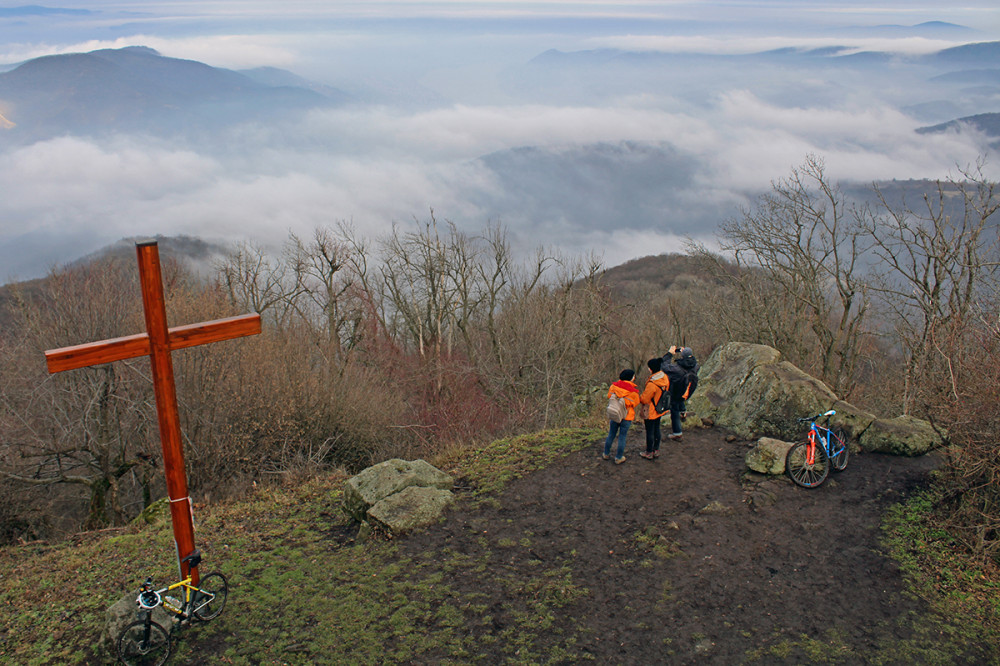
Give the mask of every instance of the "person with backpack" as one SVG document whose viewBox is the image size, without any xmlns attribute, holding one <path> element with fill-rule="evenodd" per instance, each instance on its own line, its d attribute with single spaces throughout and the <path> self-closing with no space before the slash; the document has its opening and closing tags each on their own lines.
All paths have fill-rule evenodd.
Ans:
<svg viewBox="0 0 1000 666">
<path fill-rule="evenodd" d="M 645 410 L 644 422 L 646 439 L 646 451 L 639 454 L 643 458 L 651 460 L 659 456 L 659 452 L 661 440 L 661 418 L 669 409 L 669 380 L 667 376 L 661 369 L 662 358 L 654 358 L 646 362 L 651 374 L 646 383 L 643 392 L 640 397 L 640 403 L 648 406 Z"/>
<path fill-rule="evenodd" d="M 682 417 L 686 414 L 685 401 L 690 398 L 697 386 L 700 367 L 692 350 L 688 347 L 671 346 L 667 354 L 663 356 L 661 368 L 669 379 L 670 395 L 671 432 L 668 436 L 669 439 L 678 440 L 682 439 Z"/>
<path fill-rule="evenodd" d="M 638 391 L 637 386 L 633 381 L 636 373 L 631 369 L 624 369 L 619 376 L 619 380 L 610 385 L 608 392 L 608 399 L 609 433 L 605 443 L 602 457 L 606 460 L 610 459 L 611 445 L 617 434 L 618 444 L 615 459 L 615 464 L 623 464 L 626 459 L 624 454 L 627 432 L 635 416 L 635 409 L 639 404 L 640 397 Z"/>
</svg>

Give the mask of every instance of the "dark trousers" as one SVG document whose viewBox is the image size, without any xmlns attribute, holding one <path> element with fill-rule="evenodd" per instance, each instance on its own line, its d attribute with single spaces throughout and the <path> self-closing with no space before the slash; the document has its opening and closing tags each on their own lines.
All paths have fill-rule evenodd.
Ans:
<svg viewBox="0 0 1000 666">
<path fill-rule="evenodd" d="M 651 453 L 659 450 L 661 441 L 661 418 L 649 419 L 644 420 L 646 444 L 646 452 Z"/>
<path fill-rule="evenodd" d="M 682 433 L 682 422 L 680 416 L 681 412 L 685 411 L 685 400 L 671 400 L 670 413 L 672 430 L 672 434 L 678 435 Z"/>
</svg>

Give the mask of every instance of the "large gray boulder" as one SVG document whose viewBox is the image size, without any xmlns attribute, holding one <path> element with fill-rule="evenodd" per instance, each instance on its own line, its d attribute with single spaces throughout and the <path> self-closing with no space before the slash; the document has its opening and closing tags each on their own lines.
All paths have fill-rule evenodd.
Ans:
<svg viewBox="0 0 1000 666">
<path fill-rule="evenodd" d="M 411 486 L 376 503 L 368 512 L 368 519 L 372 526 L 386 532 L 396 535 L 437 522 L 447 506 L 453 502 L 454 496 L 451 491 L 437 488 Z"/>
<path fill-rule="evenodd" d="M 714 350 L 701 368 L 698 390 L 688 402 L 689 409 L 747 439 L 756 439 L 763 436 L 794 442 L 804 438 L 808 425 L 797 420 L 833 409 L 838 413 L 829 421 L 832 425 L 842 427 L 853 441 L 858 442 L 862 450 L 909 455 L 920 455 L 943 443 L 926 422 L 908 417 L 884 421 L 841 400 L 824 383 L 783 359 L 779 351 L 767 346 L 747 343 L 728 343 Z"/>
<path fill-rule="evenodd" d="M 355 519 L 362 522 L 366 520 L 369 509 L 378 502 L 411 486 L 437 488 L 448 491 L 454 484 L 450 476 L 423 460 L 406 461 L 399 459 L 390 459 L 366 469 L 346 482 L 344 493 L 344 509 Z"/>
<path fill-rule="evenodd" d="M 407 461 L 399 459 L 392 459 L 368 468 L 346 482 L 344 493 L 344 509 L 363 526 L 359 534 L 362 538 L 371 532 L 372 528 L 377 528 L 380 532 L 395 535 L 436 522 L 453 499 L 452 491 L 453 481 L 451 477 L 423 460 Z"/>
</svg>

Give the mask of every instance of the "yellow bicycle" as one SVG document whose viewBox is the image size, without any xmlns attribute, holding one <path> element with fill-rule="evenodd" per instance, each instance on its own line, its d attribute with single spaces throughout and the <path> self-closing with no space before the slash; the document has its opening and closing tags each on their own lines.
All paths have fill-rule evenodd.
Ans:
<svg viewBox="0 0 1000 666">
<path fill-rule="evenodd" d="M 159 666 L 165 663 L 171 653 L 171 637 L 174 627 L 188 624 L 192 620 L 207 621 L 216 617 L 223 611 L 228 595 L 228 582 L 223 574 L 214 572 L 202 577 L 196 586 L 190 576 L 169 586 L 155 590 L 151 576 L 142 584 L 136 601 L 139 615 L 144 617 L 128 625 L 120 634 L 117 643 L 117 653 L 120 662 L 129 666 Z M 170 632 L 151 618 L 157 606 L 174 615 Z M 197 550 L 181 560 L 189 563 L 189 570 L 195 569 L 201 561 L 201 555 Z"/>
</svg>

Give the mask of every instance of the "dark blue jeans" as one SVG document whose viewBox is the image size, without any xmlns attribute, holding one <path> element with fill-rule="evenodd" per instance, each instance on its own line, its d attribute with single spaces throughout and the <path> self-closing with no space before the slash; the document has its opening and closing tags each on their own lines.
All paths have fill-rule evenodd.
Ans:
<svg viewBox="0 0 1000 666">
<path fill-rule="evenodd" d="M 677 400 L 675 401 L 671 401 L 670 410 L 672 434 L 677 435 L 682 434 L 682 424 L 680 416 L 681 412 L 685 411 L 685 400 Z"/>
<path fill-rule="evenodd" d="M 610 455 L 611 445 L 617 433 L 618 441 L 617 452 L 615 458 L 618 459 L 622 458 L 624 454 L 627 432 L 633 421 L 624 420 L 619 423 L 609 420 L 609 432 L 604 447 L 604 456 Z"/>
</svg>

